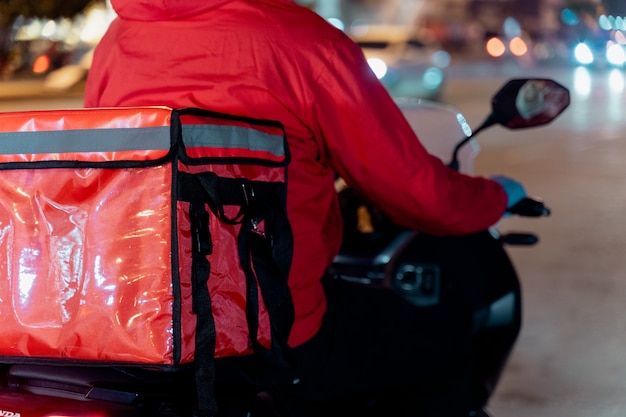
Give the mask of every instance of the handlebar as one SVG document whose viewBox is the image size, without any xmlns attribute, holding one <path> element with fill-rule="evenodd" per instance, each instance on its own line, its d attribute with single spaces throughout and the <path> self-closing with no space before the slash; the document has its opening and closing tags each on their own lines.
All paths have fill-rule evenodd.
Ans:
<svg viewBox="0 0 626 417">
<path fill-rule="evenodd" d="M 529 217 L 533 217 L 550 216 L 550 209 L 544 205 L 545 204 L 541 201 L 526 197 L 521 200 L 507 210 L 508 213 L 515 214 L 520 216 Z"/>
</svg>

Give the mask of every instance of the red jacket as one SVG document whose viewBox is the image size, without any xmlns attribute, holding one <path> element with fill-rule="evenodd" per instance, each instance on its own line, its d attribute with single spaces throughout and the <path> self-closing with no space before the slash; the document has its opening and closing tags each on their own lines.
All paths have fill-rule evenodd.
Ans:
<svg viewBox="0 0 626 417">
<path fill-rule="evenodd" d="M 341 239 L 341 217 L 333 184 L 335 172 L 377 202 L 397 222 L 416 229 L 438 234 L 457 234 L 482 230 L 495 223 L 504 212 L 507 198 L 502 188 L 490 180 L 465 176 L 448 169 L 441 161 L 427 153 L 398 108 L 370 70 L 359 48 L 344 35 L 314 13 L 288 0 L 160 0 L 112 0 L 119 17 L 113 23 L 97 49 L 87 85 L 85 106 L 165 105 L 176 108 L 192 106 L 251 117 L 279 120 L 285 125 L 292 157 L 288 173 L 288 210 L 295 237 L 294 256 L 290 278 L 297 318 L 289 342 L 296 346 L 311 338 L 318 329 L 326 307 L 320 279 L 339 248 Z"/>
</svg>

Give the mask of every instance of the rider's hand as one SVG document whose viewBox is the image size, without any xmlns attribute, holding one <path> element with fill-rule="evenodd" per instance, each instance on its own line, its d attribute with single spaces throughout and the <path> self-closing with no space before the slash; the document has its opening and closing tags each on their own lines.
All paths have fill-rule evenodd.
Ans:
<svg viewBox="0 0 626 417">
<path fill-rule="evenodd" d="M 521 200 L 527 196 L 524 186 L 520 183 L 508 177 L 500 175 L 496 175 L 489 178 L 499 184 L 503 188 L 507 195 L 507 209 L 515 205 Z"/>
</svg>

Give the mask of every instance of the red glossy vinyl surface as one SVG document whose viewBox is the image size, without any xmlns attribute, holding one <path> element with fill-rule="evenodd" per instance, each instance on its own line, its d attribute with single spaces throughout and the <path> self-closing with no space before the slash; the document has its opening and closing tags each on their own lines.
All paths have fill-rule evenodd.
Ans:
<svg viewBox="0 0 626 417">
<path fill-rule="evenodd" d="M 170 361 L 172 349 L 171 232 L 171 165 L 136 169 L 59 169 L 3 171 L 3 180 L 0 184 L 0 277 L 0 315 L 2 322 L 0 329 L 0 355 L 77 359 L 82 360 L 161 363 Z"/>
<path fill-rule="evenodd" d="M 165 107 L 114 107 L 108 108 L 70 109 L 60 111 L 56 110 L 43 110 L 20 112 L 9 112 L 0 114 L 0 132 L 27 132 L 65 130 L 100 129 L 170 126 L 172 109 Z"/>
</svg>

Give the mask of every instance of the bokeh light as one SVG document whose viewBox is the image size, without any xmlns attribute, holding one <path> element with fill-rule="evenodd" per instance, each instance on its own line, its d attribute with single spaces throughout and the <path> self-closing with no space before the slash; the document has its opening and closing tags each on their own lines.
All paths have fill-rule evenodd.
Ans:
<svg viewBox="0 0 626 417">
<path fill-rule="evenodd" d="M 345 29 L 345 25 L 343 21 L 341 19 L 337 18 L 330 18 L 328 19 L 327 19 L 330 24 L 339 29 L 342 31 L 346 30 Z"/>
<path fill-rule="evenodd" d="M 451 57 L 449 53 L 443 50 L 439 50 L 434 53 L 433 54 L 431 58 L 432 63 L 436 66 L 440 68 L 446 68 L 450 65 L 451 61 Z"/>
<path fill-rule="evenodd" d="M 515 37 L 509 42 L 509 46 L 511 53 L 515 56 L 519 57 L 525 55 L 528 51 L 528 47 L 526 43 L 523 39 L 519 37 Z"/>
<path fill-rule="evenodd" d="M 443 81 L 444 77 L 443 72 L 439 68 L 435 68 L 431 67 L 426 70 L 423 76 L 423 82 L 425 88 L 433 90 L 439 88 Z"/>
<path fill-rule="evenodd" d="M 568 8 L 566 8 L 561 11 L 560 17 L 562 22 L 566 25 L 570 26 L 574 26 L 578 24 L 579 23 L 579 19 L 575 12 Z"/>
<path fill-rule="evenodd" d="M 388 68 L 386 64 L 382 59 L 378 58 L 369 58 L 367 61 L 370 67 L 378 79 L 381 79 L 386 75 Z"/>
<path fill-rule="evenodd" d="M 50 67 L 51 63 L 50 58 L 46 55 L 42 55 L 38 57 L 37 57 L 34 62 L 33 64 L 32 71 L 37 74 L 42 74 L 46 72 L 47 72 Z"/>
<path fill-rule="evenodd" d="M 521 36 L 522 32 L 520 23 L 516 19 L 512 17 L 508 17 L 504 20 L 503 27 L 503 31 L 504 35 L 508 38 L 513 38 Z"/>
<path fill-rule="evenodd" d="M 626 61 L 626 56 L 623 48 L 620 44 L 613 43 L 607 48 L 606 55 L 607 60 L 611 65 L 618 66 L 623 66 Z"/>
<path fill-rule="evenodd" d="M 496 37 L 492 37 L 487 41 L 486 45 L 486 49 L 488 54 L 493 57 L 499 57 L 503 55 L 506 51 L 506 47 L 504 43 L 500 39 Z"/>
<path fill-rule="evenodd" d="M 41 36 L 47 38 L 52 38 L 54 35 L 57 29 L 57 25 L 55 21 L 53 20 L 49 20 L 48 22 L 43 25 L 41 32 Z"/>
<path fill-rule="evenodd" d="M 593 54 L 590 47 L 584 43 L 578 43 L 574 50 L 574 56 L 577 62 L 584 65 L 593 64 L 594 60 Z"/>
<path fill-rule="evenodd" d="M 606 30 L 611 30 L 611 23 L 607 16 L 605 15 L 601 15 L 598 19 L 598 24 L 601 29 Z"/>
</svg>

